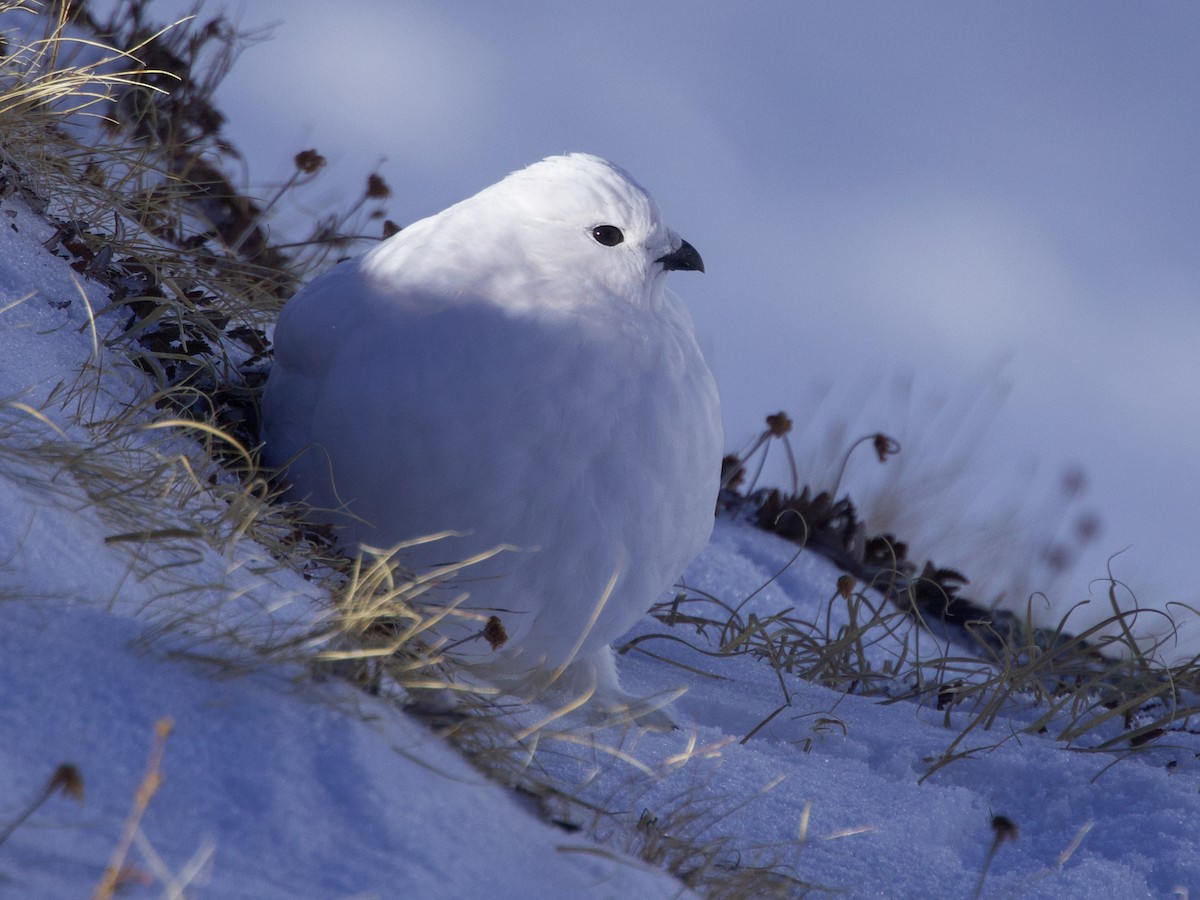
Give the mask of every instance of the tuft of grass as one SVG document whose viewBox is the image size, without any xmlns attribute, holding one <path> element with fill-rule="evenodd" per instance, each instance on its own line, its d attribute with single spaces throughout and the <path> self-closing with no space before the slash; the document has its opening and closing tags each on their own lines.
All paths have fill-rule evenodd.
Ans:
<svg viewBox="0 0 1200 900">
<path fill-rule="evenodd" d="M 651 610 L 664 628 L 637 637 L 621 648 L 671 662 L 680 654 L 656 650 L 677 647 L 712 661 L 748 655 L 772 667 L 779 690 L 779 704 L 741 739 L 751 741 L 764 726 L 792 708 L 796 679 L 841 692 L 878 697 L 883 703 L 914 702 L 938 712 L 951 737 L 940 756 L 929 758 L 923 781 L 954 761 L 977 756 L 1024 734 L 1044 734 L 1076 751 L 1103 754 L 1104 767 L 1184 732 L 1196 733 L 1193 723 L 1200 714 L 1200 657 L 1165 665 L 1162 650 L 1172 638 L 1175 626 L 1166 611 L 1140 608 L 1119 582 L 1110 578 L 1106 597 L 1109 613 L 1074 627 L 1088 607 L 1079 603 L 1052 628 L 1035 626 L 1032 607 L 1022 621 L 1004 620 L 1001 628 L 987 612 L 958 620 L 950 631 L 915 599 L 920 592 L 940 588 L 894 571 L 876 574 L 877 584 L 843 575 L 826 602 L 823 615 L 806 617 L 789 608 L 765 616 L 747 610 L 754 593 L 734 605 L 700 591 L 687 591 Z M 1146 616 L 1162 622 L 1157 638 L 1147 639 L 1133 624 Z M 837 727 L 837 718 L 828 718 L 824 725 Z"/>
<path fill-rule="evenodd" d="M 965 385 L 960 395 L 948 397 L 919 392 L 910 376 L 898 376 L 886 383 L 846 377 L 835 387 L 814 388 L 790 417 L 786 440 L 766 429 L 781 451 L 771 463 L 755 454 L 761 436 L 736 457 L 746 476 L 766 471 L 768 483 L 787 486 L 778 492 L 785 497 L 800 495 L 805 485 L 810 499 L 826 496 L 830 508 L 848 503 L 865 534 L 900 536 L 911 559 L 935 557 L 971 574 L 974 595 L 988 607 L 1001 603 L 1016 611 L 1034 589 L 1055 593 L 1074 577 L 1079 556 L 1100 538 L 1102 519 L 1087 507 L 1087 476 L 1080 467 L 1071 465 L 1057 475 L 1039 470 L 1032 461 L 1001 458 L 995 448 L 997 423 L 1009 388 L 1003 365 L 993 365 Z M 1015 495 L 989 496 L 983 491 L 1000 469 L 1013 470 L 1029 487 Z M 890 448 L 883 456 L 853 449 L 861 442 L 874 442 L 881 431 Z M 752 497 L 763 480 L 755 476 L 743 493 Z"/>
<path fill-rule="evenodd" d="M 60 117 L 95 113 L 96 106 L 109 102 L 116 91 L 124 87 L 139 86 L 157 78 L 173 78 L 169 72 L 147 69 L 135 55 L 162 33 L 148 35 L 124 52 L 83 37 L 70 37 L 67 32 L 75 11 L 70 3 L 59 3 L 50 17 L 43 37 L 19 44 L 6 53 L 5 70 L 19 72 L 19 78 L 7 77 L 3 94 L 0 98 L 0 115 L 36 120 L 36 114 L 50 109 Z M 0 15 L 23 14 L 36 16 L 45 10 L 45 4 L 26 0 L 9 0 L 0 4 Z M 64 61 L 84 48 L 99 51 L 99 57 L 73 65 Z"/>
<path fill-rule="evenodd" d="M 682 750 L 654 767 L 648 767 L 624 741 L 636 738 L 637 730 L 629 720 L 579 724 L 554 716 L 552 724 L 514 735 L 507 729 L 469 729 L 453 738 L 464 742 L 472 760 L 493 778 L 508 784 L 535 806 L 542 818 L 571 834 L 584 833 L 600 844 L 604 854 L 615 860 L 623 855 L 669 871 L 686 886 L 707 897 L 795 897 L 815 887 L 800 876 L 795 865 L 803 842 L 784 842 L 763 847 L 749 846 L 735 834 L 721 828 L 723 821 L 774 788 L 780 778 L 750 796 L 712 797 L 699 773 L 703 762 L 719 758 L 730 737 L 704 746 L 693 735 Z M 545 767 L 553 760 L 559 769 L 564 761 L 585 762 L 591 772 L 577 786 L 548 775 Z M 670 795 L 647 807 L 644 799 L 664 777 L 680 772 L 692 772 L 691 778 Z M 508 716 L 504 708 L 490 705 L 490 715 Z M 594 787 L 602 781 L 612 786 L 599 793 Z M 578 852 L 596 852 L 595 848 L 580 848 Z"/>
<path fill-rule="evenodd" d="M 734 604 L 692 590 L 651 610 L 665 628 L 633 639 L 625 648 L 675 662 L 651 647 L 680 645 L 710 660 L 749 654 L 773 668 L 779 688 L 779 705 L 743 737 L 744 742 L 792 707 L 793 678 L 845 692 L 875 696 L 888 703 L 907 701 L 933 707 L 952 736 L 942 754 L 929 758 L 924 780 L 954 761 L 979 755 L 1023 734 L 1047 734 L 1073 750 L 1104 754 L 1105 767 L 1182 732 L 1197 733 L 1192 723 L 1200 712 L 1200 656 L 1166 663 L 1178 626 L 1168 610 L 1141 607 L 1132 591 L 1109 573 L 1100 616 L 1093 612 L 1094 602 L 1077 603 L 1049 625 L 1035 598 L 1050 606 L 1044 595 L 1030 595 L 1022 616 L 994 607 L 988 610 L 959 594 L 967 579 L 956 571 L 926 563 L 919 571 L 906 545 L 887 533 L 872 537 L 849 497 L 834 498 L 854 449 L 870 440 L 881 463 L 899 451 L 898 443 L 880 433 L 849 441 L 839 463 L 832 453 L 835 490 L 816 492 L 793 481 L 791 492 L 756 488 L 770 443 L 780 440 L 790 458 L 791 419 L 783 412 L 767 418 L 767 427 L 744 455 L 725 458 L 721 509 L 799 545 L 789 565 L 805 550 L 828 557 L 846 570 L 825 605 L 824 614 L 806 618 L 787 608 L 766 616 L 747 610 L 757 591 Z M 1083 476 L 1068 472 L 1060 501 L 1070 503 L 1082 492 Z M 1065 515 L 1044 515 L 1051 523 L 1047 535 L 1060 532 Z M 755 472 L 744 492 L 740 489 L 748 471 Z M 1080 539 L 1096 534 L 1089 526 Z"/>
<path fill-rule="evenodd" d="M 790 846 L 750 847 L 741 845 L 716 830 L 722 820 L 755 802 L 784 780 L 781 776 L 749 795 L 697 801 L 696 796 L 704 794 L 703 785 L 690 784 L 655 805 L 655 809 L 642 808 L 628 852 L 648 862 L 664 866 L 677 875 L 683 883 L 707 897 L 721 898 L 754 897 L 794 897 L 813 891 L 832 891 L 830 887 L 816 884 L 801 878 L 797 867 L 804 841 L 802 837 Z"/>
</svg>

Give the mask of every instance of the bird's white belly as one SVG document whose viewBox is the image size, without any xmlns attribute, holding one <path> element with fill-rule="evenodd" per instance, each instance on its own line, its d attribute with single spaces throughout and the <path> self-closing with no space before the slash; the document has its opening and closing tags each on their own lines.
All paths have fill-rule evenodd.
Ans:
<svg viewBox="0 0 1200 900">
<path fill-rule="evenodd" d="M 454 310 L 388 327 L 364 329 L 343 343 L 315 405 L 295 412 L 312 447 L 276 445 L 276 456 L 301 454 L 292 475 L 315 506 L 347 507 L 353 518 L 335 516 L 346 543 L 385 547 L 443 530 L 462 534 L 407 551 L 401 559 L 416 568 L 454 562 L 503 546 L 509 548 L 456 574 L 443 591 L 447 600 L 468 591 L 460 610 L 478 617 L 445 629 L 451 641 L 478 630 L 489 615 L 498 615 L 510 639 L 497 655 L 482 639 L 459 646 L 465 655 L 501 658 L 520 666 L 557 665 L 605 646 L 632 625 L 702 547 L 711 529 L 721 450 L 715 389 L 693 341 L 664 322 L 660 335 L 611 327 L 584 329 L 576 319 L 515 320 L 491 310 Z"/>
</svg>

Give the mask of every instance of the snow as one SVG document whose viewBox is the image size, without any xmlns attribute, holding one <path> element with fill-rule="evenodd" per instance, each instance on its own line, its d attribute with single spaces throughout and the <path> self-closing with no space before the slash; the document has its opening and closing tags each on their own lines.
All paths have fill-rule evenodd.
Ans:
<svg viewBox="0 0 1200 900">
<path fill-rule="evenodd" d="M 299 628 L 321 608 L 311 585 L 249 540 L 232 537 L 181 546 L 104 540 L 124 529 L 62 461 L 74 454 L 126 453 L 151 461 L 197 451 L 177 435 L 138 431 L 115 450 L 96 421 L 145 396 L 139 374 L 102 340 L 114 323 L 101 318 L 95 331 L 71 270 L 41 245 L 54 231 L 12 195 L 0 201 L 0 679 L 0 827 L 19 816 L 61 762 L 77 764 L 87 786 L 84 804 L 52 796 L 0 848 L 0 896 L 51 898 L 86 895 L 94 887 L 127 819 L 160 717 L 175 721 L 162 764 L 165 779 L 140 824 L 145 842 L 194 897 L 675 897 L 684 892 L 677 880 L 628 855 L 659 826 L 700 843 L 725 836 L 718 858 L 725 866 L 776 861 L 805 883 L 857 896 L 970 897 L 992 842 L 991 816 L 1002 814 L 1018 825 L 1020 837 L 997 848 L 983 896 L 1111 898 L 1181 896 L 1200 888 L 1200 739 L 1185 730 L 1126 758 L 1021 730 L 1038 711 L 1016 706 L 958 747 L 968 755 L 924 777 L 970 720 L 966 710 L 846 694 L 790 676 L 788 706 L 774 670 L 749 655 L 715 658 L 703 636 L 647 617 L 629 636 L 643 639 L 619 660 L 624 687 L 643 696 L 686 685 L 671 713 L 681 727 L 669 734 L 607 727 L 589 744 L 545 732 L 530 762 L 589 801 L 617 810 L 627 829 L 602 820 L 593 839 L 541 821 L 516 793 L 489 781 L 443 740 L 393 706 L 334 680 L 315 681 L 299 665 L 267 663 L 230 672 L 208 667 L 182 653 L 201 638 L 218 647 L 220 625 Z M 834 566 L 771 535 L 723 517 L 706 549 L 684 575 L 687 585 L 764 616 L 783 609 L 836 630 L 845 617 Z M 909 626 L 865 651 L 877 667 L 914 645 L 933 657 L 944 643 Z M 127 887 L 125 897 L 168 895 L 168 878 L 139 843 L 132 859 L 157 882 Z M 182 492 L 181 509 L 164 508 L 165 524 L 211 513 L 202 494 Z M 185 607 L 199 612 L 189 639 L 160 629 Z M 537 721 L 548 713 L 534 706 L 512 713 L 517 724 Z M 92 310 L 105 305 L 99 286 L 87 285 Z M 566 817 L 587 826 L 580 806 Z"/>
<path fill-rule="evenodd" d="M 586 844 L 534 819 L 505 791 L 491 783 L 404 716 L 343 689 L 292 685 L 277 672 L 223 681 L 131 650 L 139 625 L 89 608 L 66 609 L 58 603 L 6 603 L 0 670 L 9 698 L 0 714 L 3 731 L 3 795 L 11 801 L 33 794 L 61 758 L 75 763 L 86 778 L 85 808 L 57 799 L 4 847 L 3 872 L 9 887 L 23 897 L 80 897 L 95 882 L 129 809 L 159 716 L 175 721 L 166 746 L 164 788 L 154 797 L 141 827 L 156 851 L 178 869 L 198 855 L 209 855 L 203 897 L 328 897 L 373 893 L 379 896 L 469 896 L 491 883 L 495 896 L 526 896 L 526 873 L 537 872 L 537 896 L 581 894 L 673 897 L 674 885 L 633 863 L 566 851 Z"/>
</svg>

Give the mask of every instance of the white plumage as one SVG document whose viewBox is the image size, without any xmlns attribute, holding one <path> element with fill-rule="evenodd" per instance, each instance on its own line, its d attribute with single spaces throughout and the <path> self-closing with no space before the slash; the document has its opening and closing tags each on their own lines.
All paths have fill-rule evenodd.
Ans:
<svg viewBox="0 0 1200 900">
<path fill-rule="evenodd" d="M 285 306 L 275 333 L 275 363 L 262 401 L 267 462 L 288 467 L 291 497 L 313 504 L 320 518 L 338 525 L 344 546 L 384 547 L 447 529 L 461 534 L 406 551 L 402 560 L 416 569 L 459 560 L 504 544 L 512 548 L 457 574 L 454 587 L 471 592 L 459 610 L 479 613 L 477 622 L 452 626 L 448 638 L 478 632 L 489 615 L 499 616 L 509 640 L 495 651 L 482 639 L 465 641 L 458 650 L 504 676 L 566 671 L 566 684 L 595 689 L 606 704 L 622 701 L 609 644 L 641 618 L 711 535 L 722 448 L 718 397 L 684 306 L 663 284 L 668 269 L 703 269 L 698 253 L 664 225 L 653 199 L 622 170 L 595 156 L 573 154 L 543 160 L 432 217 L 417 222 L 354 261 L 345 262 L 310 283 Z"/>
</svg>

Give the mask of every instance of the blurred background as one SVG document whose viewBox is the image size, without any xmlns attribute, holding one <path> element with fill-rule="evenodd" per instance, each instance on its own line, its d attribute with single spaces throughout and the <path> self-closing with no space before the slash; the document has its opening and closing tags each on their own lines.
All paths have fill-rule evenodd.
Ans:
<svg viewBox="0 0 1200 900">
<path fill-rule="evenodd" d="M 785 409 L 797 422 L 791 437 L 802 479 L 830 488 L 846 448 L 861 434 L 883 430 L 900 441 L 902 453 L 882 466 L 865 446 L 851 460 L 842 483 L 874 527 L 893 530 L 913 545 L 913 556 L 962 569 L 974 583 L 969 595 L 1024 604 L 1030 591 L 1045 591 L 1054 611 L 1105 593 L 1108 563 L 1145 606 L 1191 601 L 1200 481 L 1194 470 L 1200 442 L 1200 102 L 1200 6 L 1186 2 L 968 2 L 559 3 L 260 0 L 238 4 L 207 0 L 201 19 L 224 11 L 257 39 L 242 53 L 218 94 L 229 140 L 245 155 L 247 182 L 267 188 L 290 177 L 296 152 L 314 147 L 330 161 L 321 178 L 279 217 L 309 218 L 361 196 L 368 172 L 378 171 L 393 188 L 388 214 L 401 225 L 437 211 L 545 155 L 585 149 L 627 168 L 657 199 L 667 221 L 703 253 L 707 275 L 672 275 L 671 286 L 687 300 L 721 389 L 729 450 L 748 445 L 769 413 Z M 193 3 L 158 0 L 151 8 L 164 22 L 191 11 Z M 777 447 L 764 480 L 786 486 L 792 477 Z"/>
</svg>

